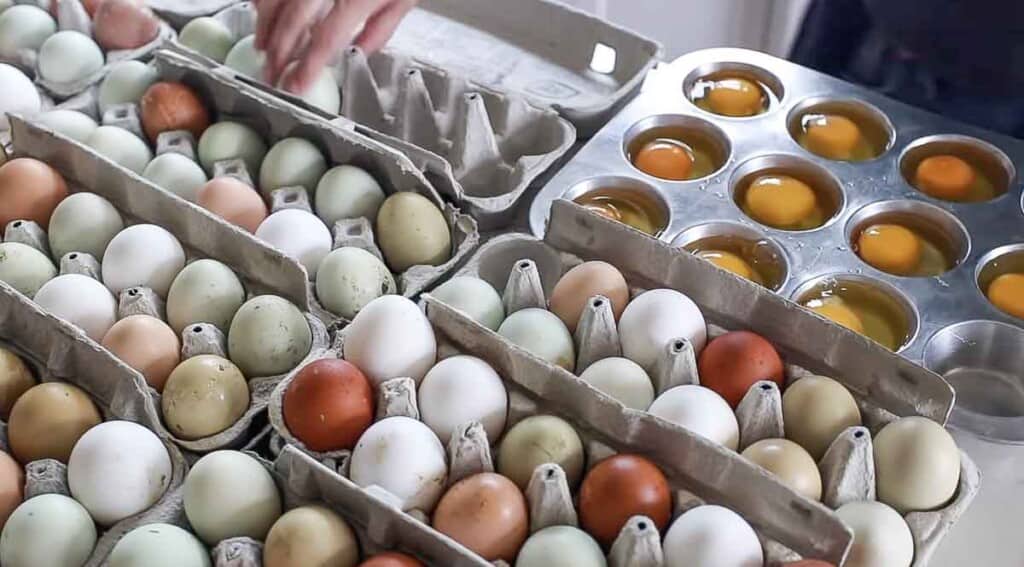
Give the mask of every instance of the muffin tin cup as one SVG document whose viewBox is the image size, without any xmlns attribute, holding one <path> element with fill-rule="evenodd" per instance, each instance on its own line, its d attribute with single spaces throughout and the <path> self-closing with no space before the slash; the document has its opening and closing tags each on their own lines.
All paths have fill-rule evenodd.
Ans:
<svg viewBox="0 0 1024 567">
<path fill-rule="evenodd" d="M 731 237 L 740 240 L 745 243 L 763 243 L 764 252 L 755 259 L 776 264 L 777 274 L 775 281 L 765 282 L 765 286 L 774 290 L 785 286 L 790 277 L 789 262 L 787 255 L 783 249 L 775 240 L 768 237 L 760 230 L 749 225 L 724 221 L 718 221 L 693 226 L 681 232 L 672 239 L 672 245 L 684 248 L 704 240 L 711 238 Z"/>
<path fill-rule="evenodd" d="M 906 183 L 913 186 L 913 179 L 916 166 L 925 158 L 937 155 L 950 154 L 965 158 L 970 163 L 977 166 L 993 183 L 997 198 L 1010 190 L 1017 182 L 1017 170 L 1012 160 L 1001 150 L 991 143 L 974 137 L 962 135 L 939 134 L 916 139 L 904 149 L 899 158 L 900 169 Z"/>
</svg>

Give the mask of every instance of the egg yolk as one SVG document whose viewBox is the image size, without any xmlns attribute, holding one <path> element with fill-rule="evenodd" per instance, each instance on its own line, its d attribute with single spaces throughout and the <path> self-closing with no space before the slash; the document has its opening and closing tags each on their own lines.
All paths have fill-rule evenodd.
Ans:
<svg viewBox="0 0 1024 567">
<path fill-rule="evenodd" d="M 731 78 L 716 81 L 706 94 L 707 107 L 714 113 L 732 117 L 743 117 L 752 116 L 762 113 L 765 107 L 764 94 L 759 86 L 754 82 L 740 78 Z"/>
<path fill-rule="evenodd" d="M 922 191 L 934 197 L 956 201 L 969 197 L 970 191 L 976 180 L 976 173 L 973 167 L 962 159 L 951 155 L 938 155 L 923 159 L 917 167 L 915 177 L 915 185 Z"/>
<path fill-rule="evenodd" d="M 799 225 L 813 215 L 817 208 L 817 197 L 809 185 L 795 178 L 783 175 L 760 176 L 752 182 L 744 197 L 746 207 L 751 215 L 760 222 L 776 228 L 789 228 Z"/>
<path fill-rule="evenodd" d="M 893 224 L 879 224 L 873 225 L 862 231 L 858 238 L 858 250 L 862 259 L 874 267 L 886 272 L 899 275 L 910 275 L 914 273 L 920 264 L 922 253 L 922 244 L 919 237 L 911 230 L 902 226 Z"/>
<path fill-rule="evenodd" d="M 697 256 L 712 263 L 720 268 L 749 280 L 755 280 L 755 272 L 749 263 L 740 256 L 730 252 L 715 250 L 705 250 L 697 253 Z"/>
<path fill-rule="evenodd" d="M 857 333 L 864 334 L 865 330 L 864 324 L 859 315 L 852 309 L 841 299 L 837 297 L 831 297 L 819 301 L 815 301 L 808 305 L 811 310 L 828 319 Z"/>
<path fill-rule="evenodd" d="M 810 151 L 823 157 L 835 160 L 847 160 L 851 159 L 856 148 L 863 138 L 860 129 L 855 122 L 843 116 L 831 114 L 827 114 L 811 119 L 806 126 L 806 135 L 804 139 L 804 146 Z"/>
<path fill-rule="evenodd" d="M 1024 273 L 1008 273 L 997 276 L 988 287 L 987 295 L 990 301 L 999 309 L 1015 317 L 1024 318 Z"/>
<path fill-rule="evenodd" d="M 690 178 L 694 162 L 693 150 L 682 141 L 662 138 L 647 143 L 637 152 L 634 161 L 634 165 L 643 172 L 662 179 L 673 180 L 686 180 Z"/>
</svg>

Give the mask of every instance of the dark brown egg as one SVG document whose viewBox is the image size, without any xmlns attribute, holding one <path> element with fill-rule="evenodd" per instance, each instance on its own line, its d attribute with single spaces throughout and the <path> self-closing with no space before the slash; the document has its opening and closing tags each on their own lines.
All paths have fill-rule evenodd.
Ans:
<svg viewBox="0 0 1024 567">
<path fill-rule="evenodd" d="M 722 396 L 734 408 L 738 405 L 751 386 L 758 381 L 767 380 L 776 382 L 781 389 L 783 385 L 783 363 L 774 347 L 766 340 L 757 334 L 746 331 L 733 331 L 720 336 L 712 340 L 699 355 L 698 368 L 701 385 L 710 388 Z"/>
<path fill-rule="evenodd" d="M 156 38 L 159 32 L 159 20 L 145 5 L 133 0 L 102 0 L 93 12 L 94 36 L 97 43 L 105 50 L 125 50 L 139 48 Z"/>
<path fill-rule="evenodd" d="M 550 299 L 550 308 L 566 325 L 570 332 L 575 332 L 580 317 L 590 299 L 597 295 L 602 295 L 611 301 L 615 319 L 618 320 L 629 300 L 628 286 L 620 271 L 608 263 L 599 261 L 591 261 L 578 265 L 565 273 L 555 286 Z"/>
<path fill-rule="evenodd" d="M 616 455 L 601 462 L 588 473 L 582 484 L 579 497 L 580 525 L 606 548 L 610 547 L 630 518 L 637 515 L 643 515 L 651 519 L 660 531 L 666 527 L 671 516 L 671 494 L 667 480 L 658 467 L 645 458 L 633 455 Z"/>
<path fill-rule="evenodd" d="M 187 130 L 198 140 L 210 124 L 210 116 L 200 97 L 189 87 L 181 83 L 167 82 L 158 82 L 147 89 L 141 100 L 141 115 L 144 130 L 149 139 L 155 143 L 158 135 L 166 131 Z"/>
<path fill-rule="evenodd" d="M 30 158 L 17 158 L 6 163 L 0 167 L 0 234 L 4 231 L 8 223 L 15 220 L 32 220 L 47 230 L 51 215 L 56 207 L 68 194 L 65 181 L 57 171 L 41 161 Z"/>
<path fill-rule="evenodd" d="M 359 564 L 359 567 L 425 567 L 424 564 L 412 557 L 401 553 L 391 552 L 386 552 L 374 556 Z"/>
<path fill-rule="evenodd" d="M 322 359 L 311 363 L 300 370 L 286 389 L 283 400 L 284 419 L 289 431 L 311 450 L 320 452 L 346 449 L 353 449 L 360 436 L 373 423 L 375 408 L 374 396 L 370 383 L 359 369 L 351 363 L 337 359 Z"/>
<path fill-rule="evenodd" d="M 464 479 L 453 485 L 441 499 L 433 515 L 433 527 L 489 561 L 503 560 L 511 563 L 529 534 L 529 520 L 526 501 L 521 491 L 510 479 L 494 473 L 480 473 Z"/>
</svg>

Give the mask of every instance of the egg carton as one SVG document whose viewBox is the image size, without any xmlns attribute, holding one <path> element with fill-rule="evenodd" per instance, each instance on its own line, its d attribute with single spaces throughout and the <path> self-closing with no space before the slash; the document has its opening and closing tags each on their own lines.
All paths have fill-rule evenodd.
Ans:
<svg viewBox="0 0 1024 567">
<path fill-rule="evenodd" d="M 191 20 L 199 17 L 212 16 L 238 2 L 240 0 L 147 0 L 146 3 L 152 10 L 177 29 L 180 29 Z"/>
<path fill-rule="evenodd" d="M 172 476 L 165 492 L 155 504 L 146 510 L 116 523 L 102 532 L 85 567 L 98 567 L 102 565 L 118 540 L 126 533 L 139 526 L 165 520 L 164 508 L 177 497 L 187 470 L 187 463 L 182 452 L 159 427 L 157 404 L 141 375 L 132 371 L 93 342 L 85 340 L 80 330 L 66 322 L 41 310 L 8 285 L 0 281 L 0 344 L 16 353 L 29 365 L 40 382 L 67 382 L 82 388 L 98 406 L 105 421 L 113 419 L 136 422 L 154 431 L 163 441 L 171 460 Z M 70 496 L 66 465 L 55 460 L 46 459 L 26 464 L 25 499 L 42 494 L 55 493 Z M 3 447 L 7 450 L 7 432 L 5 423 L 2 434 Z"/>
</svg>

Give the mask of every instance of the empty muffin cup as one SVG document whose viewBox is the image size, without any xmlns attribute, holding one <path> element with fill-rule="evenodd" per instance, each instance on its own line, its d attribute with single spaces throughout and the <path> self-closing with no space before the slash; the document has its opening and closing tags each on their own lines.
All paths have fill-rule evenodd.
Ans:
<svg viewBox="0 0 1024 567">
<path fill-rule="evenodd" d="M 654 187 L 637 179 L 620 176 L 606 176 L 589 179 L 578 184 L 565 193 L 562 198 L 570 199 L 591 211 L 653 236 L 658 236 L 668 227 L 670 220 L 670 208 L 664 196 Z"/>
<path fill-rule="evenodd" d="M 931 197 L 952 202 L 982 202 L 992 200 L 1006 193 L 1016 177 L 1015 167 L 1008 157 L 1000 150 L 987 142 L 971 137 L 955 135 L 935 135 L 916 140 L 905 149 L 900 158 L 900 171 L 909 185 Z"/>
<path fill-rule="evenodd" d="M 960 221 L 947 211 L 929 203 L 909 201 L 884 201 L 865 206 L 852 215 L 846 227 L 846 233 L 852 249 L 865 263 L 879 270 L 893 275 L 909 277 L 934 277 L 945 273 L 961 263 L 970 251 L 970 240 L 966 229 Z"/>
<path fill-rule="evenodd" d="M 648 175 L 667 181 L 688 181 L 708 177 L 721 169 L 727 161 L 731 152 L 731 144 L 723 131 L 709 122 L 693 116 L 677 115 L 655 115 L 642 120 L 631 127 L 626 133 L 623 150 L 628 160 L 640 171 Z"/>
<path fill-rule="evenodd" d="M 895 134 L 894 126 L 880 110 L 866 103 L 855 100 L 833 100 L 821 97 L 804 100 L 789 113 L 788 126 L 791 135 L 798 144 L 810 152 L 830 160 L 857 162 L 872 160 L 882 155 L 891 147 Z"/>
<path fill-rule="evenodd" d="M 1024 244 L 1013 244 L 997 248 L 987 253 L 979 260 L 976 272 L 976 281 L 980 290 L 994 307 L 1006 314 L 1024 320 Z"/>
<path fill-rule="evenodd" d="M 773 290 L 779 290 L 788 279 L 789 269 L 785 253 L 779 244 L 752 227 L 730 222 L 712 222 L 691 227 L 680 233 L 673 241 L 673 245 L 678 246 L 726 270 Z"/>
<path fill-rule="evenodd" d="M 811 162 L 791 155 L 778 154 L 755 157 L 741 164 L 734 173 L 731 185 L 734 202 L 746 215 L 763 225 L 781 230 L 798 231 L 813 230 L 824 226 L 844 208 L 845 198 L 839 181 L 825 169 Z"/>
<path fill-rule="evenodd" d="M 765 69 L 744 63 L 732 62 L 716 62 L 700 66 L 692 71 L 683 82 L 683 90 L 688 99 L 695 105 L 703 110 L 721 116 L 739 118 L 758 116 L 778 107 L 784 95 L 784 88 L 781 82 L 776 76 Z"/>
</svg>

